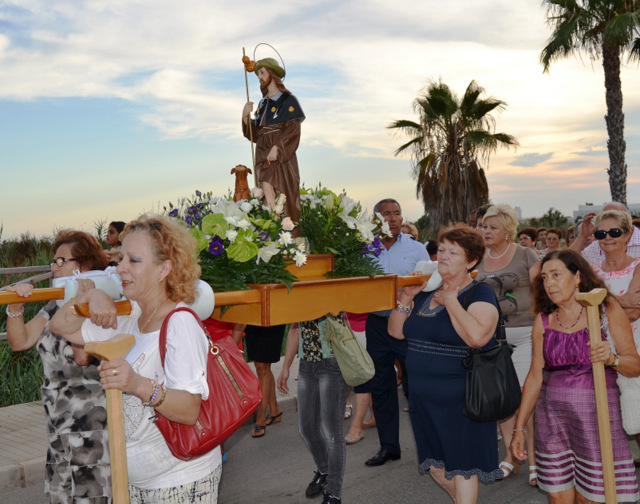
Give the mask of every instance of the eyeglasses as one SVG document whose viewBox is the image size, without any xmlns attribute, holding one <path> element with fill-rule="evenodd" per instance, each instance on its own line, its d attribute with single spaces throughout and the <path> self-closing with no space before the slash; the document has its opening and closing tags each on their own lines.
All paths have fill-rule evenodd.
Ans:
<svg viewBox="0 0 640 504">
<path fill-rule="evenodd" d="M 598 230 L 594 232 L 594 235 L 597 240 L 602 240 L 606 238 L 607 234 L 612 238 L 617 238 L 626 232 L 619 228 L 613 228 L 607 231 L 603 230 Z"/>
<path fill-rule="evenodd" d="M 76 260 L 75 258 L 71 258 L 58 257 L 54 259 L 50 262 L 50 266 L 53 266 L 55 264 L 59 267 L 63 267 L 63 265 L 67 262 L 75 262 Z"/>
</svg>

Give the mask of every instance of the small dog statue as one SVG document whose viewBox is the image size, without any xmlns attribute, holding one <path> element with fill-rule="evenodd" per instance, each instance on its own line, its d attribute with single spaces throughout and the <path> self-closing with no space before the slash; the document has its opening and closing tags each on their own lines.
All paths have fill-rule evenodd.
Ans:
<svg viewBox="0 0 640 504">
<path fill-rule="evenodd" d="M 247 174 L 252 174 L 252 170 L 247 167 L 243 165 L 238 165 L 231 170 L 231 174 L 235 174 L 236 179 L 235 182 L 235 190 L 233 200 L 236 202 L 245 199 L 251 199 L 251 192 L 248 185 L 247 178 Z"/>
</svg>

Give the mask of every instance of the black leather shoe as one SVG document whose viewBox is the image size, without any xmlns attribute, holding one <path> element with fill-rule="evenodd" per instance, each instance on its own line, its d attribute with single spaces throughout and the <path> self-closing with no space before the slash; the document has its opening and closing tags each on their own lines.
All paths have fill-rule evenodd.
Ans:
<svg viewBox="0 0 640 504">
<path fill-rule="evenodd" d="M 369 459 L 365 462 L 365 465 L 370 466 L 379 466 L 384 464 L 391 459 L 392 461 L 401 459 L 401 455 L 392 453 L 382 447 L 377 454 L 373 457 Z"/>
</svg>

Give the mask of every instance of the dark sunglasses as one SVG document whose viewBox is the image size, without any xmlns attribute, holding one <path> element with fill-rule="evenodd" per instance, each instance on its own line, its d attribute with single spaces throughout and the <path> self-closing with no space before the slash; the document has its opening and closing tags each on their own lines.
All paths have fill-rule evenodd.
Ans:
<svg viewBox="0 0 640 504">
<path fill-rule="evenodd" d="M 59 267 L 61 268 L 67 262 L 74 262 L 77 260 L 74 258 L 70 258 L 58 257 L 56 258 L 55 258 L 50 262 L 50 266 L 52 266 L 55 264 Z"/>
<path fill-rule="evenodd" d="M 603 230 L 598 230 L 594 232 L 594 235 L 597 240 L 602 240 L 606 238 L 607 234 L 611 237 L 613 238 L 617 238 L 621 236 L 621 235 L 625 233 L 622 229 L 618 228 L 613 228 L 607 231 Z"/>
</svg>

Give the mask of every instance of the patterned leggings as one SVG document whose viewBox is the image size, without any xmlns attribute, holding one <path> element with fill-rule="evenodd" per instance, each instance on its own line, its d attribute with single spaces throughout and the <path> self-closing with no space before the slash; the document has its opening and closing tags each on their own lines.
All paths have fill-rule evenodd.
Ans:
<svg viewBox="0 0 640 504">
<path fill-rule="evenodd" d="M 212 473 L 199 480 L 186 484 L 175 487 L 156 489 L 142 489 L 129 485 L 130 504 L 216 504 L 218 499 L 218 486 L 221 478 L 222 468 L 222 464 L 219 464 Z"/>
</svg>

